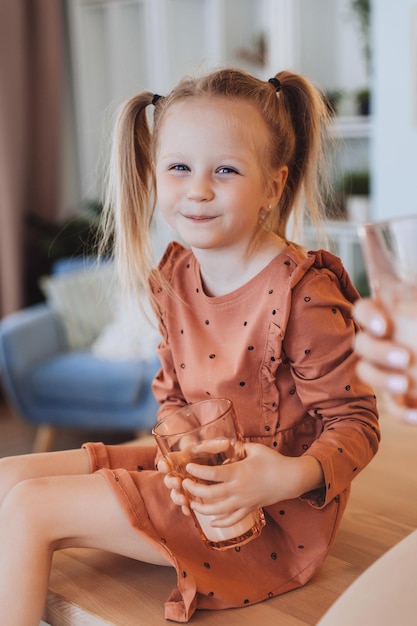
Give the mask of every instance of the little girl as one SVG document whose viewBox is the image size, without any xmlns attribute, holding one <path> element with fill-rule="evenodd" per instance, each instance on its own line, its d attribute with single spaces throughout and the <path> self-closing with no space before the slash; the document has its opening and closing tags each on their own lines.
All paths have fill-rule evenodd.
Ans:
<svg viewBox="0 0 417 626">
<path fill-rule="evenodd" d="M 161 367 L 152 387 L 160 404 L 159 419 L 177 407 L 211 397 L 229 397 L 233 402 L 244 439 L 246 459 L 219 468 L 188 464 L 189 478 L 182 482 L 170 473 L 154 447 L 121 446 L 87 443 L 82 449 L 1 459 L 0 472 L 0 623 L 4 626 L 35 626 L 43 611 L 53 550 L 75 545 L 99 548 L 177 569 L 178 583 L 165 605 L 165 617 L 185 623 L 196 609 L 219 609 L 250 605 L 301 586 L 313 576 L 328 554 L 347 501 L 351 482 L 377 452 L 379 432 L 373 391 L 355 376 L 353 303 L 358 296 L 338 258 L 324 251 L 308 252 L 285 238 L 289 219 L 295 222 L 306 204 L 311 220 L 318 218 L 321 192 L 326 193 L 321 157 L 327 114 L 321 95 L 305 78 L 283 71 L 266 82 L 240 71 L 225 68 L 195 80 L 185 79 L 165 97 L 141 92 L 125 105 L 118 120 L 110 190 L 105 216 L 107 239 L 112 238 L 119 267 L 127 285 L 148 288 L 162 336 L 158 349 Z M 219 552 L 206 547 L 195 527 L 189 510 L 214 516 L 213 526 L 230 527 L 259 507 L 263 507 L 267 523 L 259 537 L 240 548 Z M 170 243 L 157 269 L 151 270 L 149 234 L 156 197 L 159 211 L 184 244 Z M 154 107 L 153 128 L 147 122 L 150 105 Z"/>
</svg>

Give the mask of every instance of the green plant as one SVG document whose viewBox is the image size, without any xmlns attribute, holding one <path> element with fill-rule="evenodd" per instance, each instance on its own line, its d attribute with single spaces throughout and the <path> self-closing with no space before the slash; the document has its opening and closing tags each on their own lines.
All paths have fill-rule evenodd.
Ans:
<svg viewBox="0 0 417 626">
<path fill-rule="evenodd" d="M 360 115 L 369 115 L 370 111 L 370 90 L 367 88 L 363 88 L 365 89 L 358 90 L 355 95 L 356 102 L 357 106 L 357 113 Z"/>
<path fill-rule="evenodd" d="M 363 30 L 368 30 L 370 25 L 370 13 L 371 9 L 370 4 L 370 0 L 351 0 L 351 6 L 352 10 L 356 13 L 358 18 L 360 21 Z"/>
<path fill-rule="evenodd" d="M 371 58 L 370 33 L 371 9 L 371 0 L 351 0 L 351 8 L 356 16 L 361 32 L 363 40 L 363 48 L 365 59 L 369 73 L 369 69 Z"/>
<path fill-rule="evenodd" d="M 339 191 L 345 196 L 355 195 L 368 196 L 370 195 L 370 173 L 366 170 L 351 170 L 345 172 L 338 184 Z"/>
</svg>

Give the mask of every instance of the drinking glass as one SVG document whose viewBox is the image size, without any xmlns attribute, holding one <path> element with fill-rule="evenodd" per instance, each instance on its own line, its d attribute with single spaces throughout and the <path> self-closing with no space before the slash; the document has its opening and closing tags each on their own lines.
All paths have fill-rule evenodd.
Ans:
<svg viewBox="0 0 417 626">
<path fill-rule="evenodd" d="M 241 461 L 245 456 L 244 445 L 238 426 L 232 402 L 225 398 L 217 398 L 194 403 L 175 410 L 157 423 L 153 429 L 153 435 L 171 470 L 183 479 L 187 477 L 186 466 L 191 462 L 209 466 L 221 465 Z M 262 509 L 257 509 L 249 514 L 241 521 L 228 527 L 222 528 L 211 526 L 210 522 L 215 516 L 191 512 L 202 538 L 210 548 L 221 550 L 244 545 L 259 535 L 266 521 Z M 188 475 L 193 480 L 197 479 Z"/>
<path fill-rule="evenodd" d="M 395 341 L 408 348 L 412 355 L 412 360 L 409 372 L 411 384 L 407 393 L 397 397 L 397 401 L 404 406 L 417 409 L 417 215 L 414 216 L 395 218 L 379 222 L 362 224 L 358 228 L 368 278 L 373 295 L 379 300 L 393 322 L 393 337 Z"/>
</svg>

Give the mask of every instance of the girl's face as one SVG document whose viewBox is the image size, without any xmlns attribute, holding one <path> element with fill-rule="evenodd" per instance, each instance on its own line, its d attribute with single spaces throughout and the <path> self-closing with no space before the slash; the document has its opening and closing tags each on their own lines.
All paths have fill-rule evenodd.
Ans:
<svg viewBox="0 0 417 626">
<path fill-rule="evenodd" d="M 196 249 L 247 249 L 259 229 L 260 211 L 269 211 L 269 204 L 276 204 L 285 181 L 285 175 L 277 173 L 274 180 L 266 176 L 265 149 L 268 140 L 267 129 L 258 111 L 251 104 L 234 99 L 219 97 L 198 97 L 175 104 L 167 114 L 160 131 L 156 160 L 156 175 L 158 204 L 163 216 L 189 246 Z M 270 184 L 264 184 L 267 177 Z"/>
</svg>

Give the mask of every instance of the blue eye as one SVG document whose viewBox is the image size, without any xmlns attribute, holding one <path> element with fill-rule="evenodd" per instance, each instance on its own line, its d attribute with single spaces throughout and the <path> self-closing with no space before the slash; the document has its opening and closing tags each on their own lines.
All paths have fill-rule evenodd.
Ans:
<svg viewBox="0 0 417 626">
<path fill-rule="evenodd" d="M 175 164 L 170 168 L 171 170 L 183 172 L 184 171 L 189 171 L 189 167 L 183 164 Z"/>
<path fill-rule="evenodd" d="M 231 167 L 223 166 L 218 169 L 218 173 L 223 174 L 236 174 L 238 173 L 236 169 L 235 169 Z"/>
</svg>

